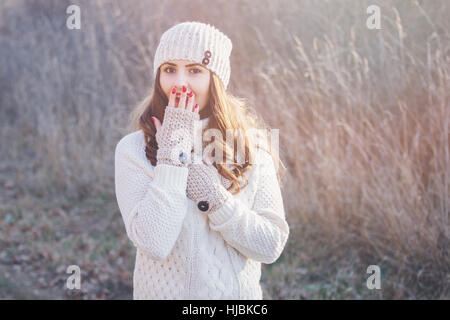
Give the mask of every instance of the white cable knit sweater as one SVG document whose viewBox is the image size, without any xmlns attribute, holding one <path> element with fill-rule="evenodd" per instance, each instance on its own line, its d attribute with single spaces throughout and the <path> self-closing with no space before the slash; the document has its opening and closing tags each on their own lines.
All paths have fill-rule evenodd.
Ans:
<svg viewBox="0 0 450 320">
<path fill-rule="evenodd" d="M 289 228 L 285 218 L 283 202 L 272 159 L 265 151 L 258 149 L 255 159 L 256 163 L 246 175 L 250 183 L 217 210 L 206 215 L 197 208 L 197 204 L 186 196 L 188 168 L 162 164 L 152 165 L 145 156 L 144 133 L 140 130 L 124 136 L 118 143 L 115 152 L 115 180 L 116 196 L 127 234 L 137 249 L 133 281 L 133 299 L 262 299 L 262 292 L 260 284 L 261 270 L 261 263 L 270 264 L 278 259 L 286 243 L 289 233 Z M 204 128 L 209 119 L 201 120 Z"/>
</svg>

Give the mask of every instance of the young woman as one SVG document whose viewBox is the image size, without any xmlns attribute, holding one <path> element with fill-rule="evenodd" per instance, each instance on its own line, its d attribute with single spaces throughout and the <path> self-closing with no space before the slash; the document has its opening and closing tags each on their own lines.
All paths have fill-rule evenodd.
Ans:
<svg viewBox="0 0 450 320">
<path fill-rule="evenodd" d="M 197 22 L 185 22 L 173 26 L 162 35 L 154 59 L 154 89 L 134 112 L 134 131 L 119 140 L 115 152 L 115 174 L 116 196 L 127 234 L 137 250 L 133 282 L 133 299 L 262 299 L 262 289 L 260 285 L 261 263 L 269 264 L 276 261 L 284 248 L 289 234 L 279 182 L 278 157 L 270 153 L 270 141 L 235 132 L 241 133 L 250 128 L 257 128 L 265 123 L 239 99 L 226 91 L 230 75 L 231 40 L 213 26 Z M 196 159 L 196 139 L 200 136 L 200 147 L 205 148 L 204 138 L 209 130 L 218 133 L 207 147 L 214 146 L 212 152 L 204 152 L 205 156 Z M 234 144 L 246 146 L 244 161 L 235 161 Z M 231 144 L 226 138 L 229 129 L 233 132 Z"/>
</svg>

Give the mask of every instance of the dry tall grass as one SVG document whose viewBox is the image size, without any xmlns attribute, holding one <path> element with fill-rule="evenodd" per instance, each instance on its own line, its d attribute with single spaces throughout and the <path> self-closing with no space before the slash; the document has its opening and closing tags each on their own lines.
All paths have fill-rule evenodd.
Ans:
<svg viewBox="0 0 450 320">
<path fill-rule="evenodd" d="M 304 291 L 299 288 L 306 274 L 315 273 L 320 281 L 327 282 L 313 297 L 345 298 L 345 287 L 357 287 L 350 297 L 372 297 L 365 285 L 367 265 L 377 264 L 387 271 L 381 298 L 450 298 L 449 220 L 450 206 L 449 186 L 450 52 L 450 4 L 446 1 L 221 1 L 141 1 L 79 1 L 82 11 L 82 31 L 67 30 L 65 10 L 71 1 L 48 0 L 36 2 L 9 0 L 0 3 L 0 112 L 2 161 L 9 159 L 32 169 L 27 177 L 29 187 L 44 198 L 59 193 L 80 197 L 99 192 L 113 192 L 113 153 L 116 142 L 127 132 L 128 113 L 152 84 L 152 59 L 161 33 L 176 22 L 195 20 L 212 23 L 229 35 L 233 42 L 230 90 L 254 104 L 271 126 L 280 129 L 280 155 L 287 164 L 290 175 L 283 190 L 288 217 L 292 232 L 287 249 L 280 262 L 267 269 L 264 281 L 270 298 L 298 298 Z M 368 30 L 366 9 L 372 3 L 381 7 L 381 30 Z M 336 294 L 321 294 L 323 288 Z"/>
</svg>

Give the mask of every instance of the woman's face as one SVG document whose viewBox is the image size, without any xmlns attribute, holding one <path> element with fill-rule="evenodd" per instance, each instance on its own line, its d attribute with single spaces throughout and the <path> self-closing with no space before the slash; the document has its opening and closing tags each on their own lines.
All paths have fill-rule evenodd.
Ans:
<svg viewBox="0 0 450 320">
<path fill-rule="evenodd" d="M 192 99 L 199 105 L 199 110 L 201 110 L 208 104 L 209 98 L 210 76 L 210 71 L 201 65 L 189 60 L 170 60 L 162 64 L 160 68 L 160 85 L 168 100 L 173 87 L 176 87 L 177 93 L 181 93 L 183 86 L 187 86 L 187 93 L 193 91 L 194 95 Z"/>
</svg>

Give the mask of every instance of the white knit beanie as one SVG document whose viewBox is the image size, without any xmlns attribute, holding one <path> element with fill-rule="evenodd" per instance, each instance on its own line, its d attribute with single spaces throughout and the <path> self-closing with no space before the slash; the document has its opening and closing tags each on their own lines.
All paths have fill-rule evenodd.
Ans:
<svg viewBox="0 0 450 320">
<path fill-rule="evenodd" d="M 198 22 L 183 22 L 172 27 L 163 33 L 156 51 L 154 61 L 154 79 L 160 65 L 167 61 L 174 59 L 186 59 L 203 65 L 204 67 L 217 74 L 222 81 L 226 90 L 228 85 L 230 76 L 230 56 L 232 48 L 232 42 L 226 35 L 211 25 Z"/>
</svg>

